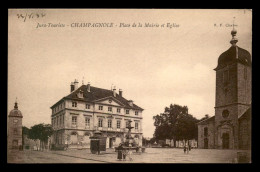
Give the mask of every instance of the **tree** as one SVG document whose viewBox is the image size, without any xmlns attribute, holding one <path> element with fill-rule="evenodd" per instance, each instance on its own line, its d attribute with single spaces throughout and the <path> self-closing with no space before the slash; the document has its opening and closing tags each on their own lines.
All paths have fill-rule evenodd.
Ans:
<svg viewBox="0 0 260 172">
<path fill-rule="evenodd" d="M 29 131 L 29 135 L 28 135 L 30 139 L 34 140 L 35 142 L 39 139 L 40 141 L 40 148 L 42 151 L 44 147 L 46 142 L 47 142 L 49 137 L 53 134 L 53 130 L 51 125 L 49 124 L 40 124 L 32 126 L 30 130 Z M 38 150 L 38 146 L 36 142 L 37 150 Z"/>
<path fill-rule="evenodd" d="M 168 107 L 166 107 L 164 113 L 162 113 L 153 117 L 154 121 L 155 129 L 154 136 L 156 140 L 158 140 L 173 139 L 174 143 L 174 148 L 175 146 L 175 141 L 178 140 L 182 139 L 186 140 L 190 139 L 197 138 L 197 127 L 196 122 L 197 124 L 198 120 L 188 113 L 188 107 L 186 106 L 181 106 L 176 104 L 172 105 L 172 104 Z"/>
<path fill-rule="evenodd" d="M 27 135 L 28 137 L 29 131 L 30 129 L 24 126 L 22 126 L 22 145 L 24 146 L 25 135 Z"/>
</svg>

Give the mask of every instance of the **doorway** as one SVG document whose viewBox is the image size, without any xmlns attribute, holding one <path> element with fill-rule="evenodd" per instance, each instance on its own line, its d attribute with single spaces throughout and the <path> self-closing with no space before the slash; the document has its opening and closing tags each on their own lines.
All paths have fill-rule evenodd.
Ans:
<svg viewBox="0 0 260 172">
<path fill-rule="evenodd" d="M 222 138 L 222 148 L 225 149 L 229 149 L 229 133 L 223 133 Z"/>
<path fill-rule="evenodd" d="M 204 141 L 204 149 L 208 149 L 208 138 L 205 138 Z"/>
<path fill-rule="evenodd" d="M 109 138 L 109 148 L 112 148 L 113 146 L 113 138 Z"/>
</svg>

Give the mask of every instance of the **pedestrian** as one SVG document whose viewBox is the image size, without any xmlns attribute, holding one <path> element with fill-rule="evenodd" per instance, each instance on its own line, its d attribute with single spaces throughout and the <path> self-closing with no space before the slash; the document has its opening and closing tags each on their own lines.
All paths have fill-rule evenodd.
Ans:
<svg viewBox="0 0 260 172">
<path fill-rule="evenodd" d="M 118 149 L 118 154 L 117 159 L 121 161 L 122 159 L 122 154 L 123 148 L 121 143 L 120 142 Z"/>
<path fill-rule="evenodd" d="M 186 145 L 184 145 L 184 155 L 186 152 Z"/>
<path fill-rule="evenodd" d="M 191 151 L 191 145 L 189 145 L 189 151 Z"/>
</svg>

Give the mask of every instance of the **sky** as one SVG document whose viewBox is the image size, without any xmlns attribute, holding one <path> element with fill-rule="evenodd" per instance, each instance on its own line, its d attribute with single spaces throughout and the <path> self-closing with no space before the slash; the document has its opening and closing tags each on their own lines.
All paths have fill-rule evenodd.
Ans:
<svg viewBox="0 0 260 172">
<path fill-rule="evenodd" d="M 188 106 L 190 114 L 199 119 L 208 114 L 214 117 L 215 93 L 215 73 L 214 69 L 217 65 L 218 56 L 230 47 L 232 25 L 234 20 L 238 41 L 237 45 L 245 49 L 251 53 L 252 43 L 252 10 L 229 10 L 225 9 L 219 10 L 141 9 L 36 9 L 10 9 L 8 19 L 8 114 L 13 108 L 17 96 L 18 106 L 23 115 L 23 125 L 29 127 L 39 123 L 51 123 L 51 111 L 50 107 L 63 97 L 70 93 L 70 83 L 77 79 L 80 85 L 89 83 L 93 86 L 110 90 L 112 83 L 117 89 L 122 89 L 124 98 L 133 100 L 135 104 L 143 108 L 143 136 L 152 138 L 154 131 L 153 116 L 164 112 L 164 108 L 172 104 L 176 104 Z M 72 27 L 73 23 L 113 23 L 113 27 Z M 50 25 L 48 23 L 60 25 L 64 23 L 65 27 L 36 27 L 43 24 Z M 144 27 L 145 23 L 153 24 L 160 27 Z M 125 26 L 129 23 L 131 27 L 120 27 L 121 22 Z M 178 27 L 167 27 L 167 23 L 173 24 Z M 26 20 L 18 16 L 27 14 Z M 37 14 L 45 14 L 37 18 Z M 139 22 L 143 27 L 138 27 Z M 29 14 L 34 17 L 29 18 Z M 131 26 L 135 23 L 136 27 Z"/>
</svg>

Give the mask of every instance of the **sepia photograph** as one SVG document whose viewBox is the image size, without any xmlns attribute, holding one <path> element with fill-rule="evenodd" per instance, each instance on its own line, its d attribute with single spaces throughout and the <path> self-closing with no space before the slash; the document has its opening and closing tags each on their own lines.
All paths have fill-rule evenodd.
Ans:
<svg viewBox="0 0 260 172">
<path fill-rule="evenodd" d="M 53 9 L 26 8 L 22 9 L 8 9 L 8 51 L 7 142 L 7 164 L 36 164 L 113 163 L 117 164 L 136 163 L 193 163 L 220 163 L 229 164 L 252 163 L 251 153 L 252 137 L 251 105 L 252 101 L 252 9 L 84 9 Z"/>
</svg>

